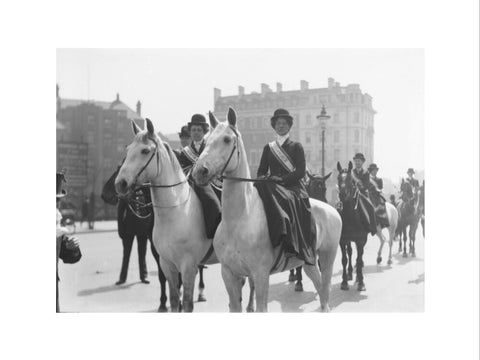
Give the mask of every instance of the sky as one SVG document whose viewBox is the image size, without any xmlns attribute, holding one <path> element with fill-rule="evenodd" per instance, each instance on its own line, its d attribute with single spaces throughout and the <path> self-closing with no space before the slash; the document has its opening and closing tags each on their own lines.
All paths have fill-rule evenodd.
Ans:
<svg viewBox="0 0 480 360">
<path fill-rule="evenodd" d="M 151 118 L 157 131 L 167 134 L 179 132 L 182 125 L 186 124 L 194 113 L 205 113 L 213 109 L 213 87 L 221 89 L 223 96 L 238 94 L 238 85 L 245 86 L 245 93 L 260 92 L 260 83 L 267 83 L 274 91 L 277 82 L 283 83 L 283 90 L 300 90 L 300 80 L 308 80 L 310 88 L 327 87 L 327 78 L 332 77 L 343 86 L 352 83 L 359 84 L 362 91 L 372 95 L 375 114 L 374 158 L 380 169 L 379 176 L 397 180 L 406 173 L 407 167 L 424 170 L 424 49 L 226 49 L 57 49 L 56 81 L 60 88 L 60 97 L 67 98 L 113 101 L 118 92 L 121 100 L 134 110 L 138 100 L 142 101 L 142 116 Z"/>
</svg>

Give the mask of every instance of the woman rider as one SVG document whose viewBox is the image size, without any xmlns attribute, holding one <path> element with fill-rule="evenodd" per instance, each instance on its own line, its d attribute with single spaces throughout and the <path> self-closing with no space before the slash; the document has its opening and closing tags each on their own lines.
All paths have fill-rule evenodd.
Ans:
<svg viewBox="0 0 480 360">
<path fill-rule="evenodd" d="M 272 180 L 255 184 L 263 201 L 266 213 L 270 237 L 274 247 L 281 245 L 287 259 L 294 256 L 311 265 L 315 264 L 316 231 L 315 224 L 311 216 L 311 211 L 308 194 L 300 180 L 305 177 L 306 164 L 304 152 L 302 145 L 289 139 L 289 132 L 293 124 L 293 119 L 286 109 L 277 109 L 271 119 L 271 125 L 276 133 L 276 140 L 268 144 L 264 148 L 257 174 L 258 178 Z"/>
</svg>

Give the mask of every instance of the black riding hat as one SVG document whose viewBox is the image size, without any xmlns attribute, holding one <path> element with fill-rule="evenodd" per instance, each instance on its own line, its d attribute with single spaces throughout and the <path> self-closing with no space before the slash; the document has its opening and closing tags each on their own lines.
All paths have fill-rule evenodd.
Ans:
<svg viewBox="0 0 480 360">
<path fill-rule="evenodd" d="M 207 122 L 206 123 L 206 119 L 203 115 L 199 114 L 194 114 L 191 119 L 191 122 L 188 123 L 188 130 L 190 130 L 192 125 L 199 125 L 203 128 L 205 133 L 208 132 L 209 126 Z"/>
<path fill-rule="evenodd" d="M 67 194 L 66 190 L 62 189 L 62 183 L 65 182 L 66 182 L 64 173 L 60 172 L 57 172 L 56 175 L 56 199 L 61 198 L 67 195 Z"/>
<path fill-rule="evenodd" d="M 407 174 L 411 173 L 414 174 L 415 174 L 415 172 L 413 168 L 410 168 L 407 170 Z"/>
<path fill-rule="evenodd" d="M 362 153 L 358 153 L 354 156 L 353 160 L 359 159 L 363 161 L 365 161 L 366 160 L 363 154 Z"/>
<path fill-rule="evenodd" d="M 368 170 L 370 171 L 375 170 L 379 170 L 378 166 L 374 163 L 373 163 L 369 165 Z"/>
<path fill-rule="evenodd" d="M 182 126 L 181 130 L 178 134 L 180 138 L 186 138 L 184 137 L 190 138 L 191 136 L 190 134 L 188 125 L 184 125 L 186 126 Z"/>
<path fill-rule="evenodd" d="M 283 118 L 286 119 L 289 126 L 291 128 L 293 124 L 293 118 L 289 113 L 287 110 L 283 109 L 280 108 L 280 109 L 275 110 L 273 117 L 271 119 L 271 126 L 274 127 L 276 122 L 279 118 Z"/>
</svg>

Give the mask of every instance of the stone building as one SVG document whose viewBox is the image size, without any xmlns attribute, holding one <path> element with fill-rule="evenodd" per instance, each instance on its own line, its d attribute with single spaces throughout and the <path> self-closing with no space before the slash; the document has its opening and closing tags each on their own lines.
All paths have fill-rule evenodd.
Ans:
<svg viewBox="0 0 480 360">
<path fill-rule="evenodd" d="M 374 161 L 374 119 L 375 111 L 372 106 L 372 96 L 362 91 L 359 84 L 350 84 L 342 86 L 332 78 L 328 78 L 328 87 L 311 89 L 307 81 L 300 80 L 300 90 L 284 90 L 281 83 L 277 83 L 274 91 L 266 84 L 261 84 L 260 92 L 253 92 L 247 95 L 243 86 L 238 86 L 238 95 L 222 96 L 220 89 L 214 88 L 214 112 L 218 119 L 223 120 L 230 106 L 234 108 L 238 117 L 238 126 L 244 140 L 252 176 L 256 174 L 263 148 L 266 144 L 274 139 L 274 132 L 270 124 L 270 119 L 275 109 L 284 108 L 288 110 L 295 120 L 291 133 L 291 138 L 301 142 L 304 148 L 308 166 L 313 173 L 320 174 L 322 166 L 322 135 L 319 121 L 317 119 L 323 104 L 331 118 L 326 122 L 325 139 L 325 174 L 334 171 L 336 175 L 336 165 L 338 160 L 345 168 L 356 152 L 363 152 L 367 160 L 366 164 Z M 327 200 L 332 203 L 337 201 L 336 182 L 336 176 L 331 176 L 328 183 Z"/>
</svg>

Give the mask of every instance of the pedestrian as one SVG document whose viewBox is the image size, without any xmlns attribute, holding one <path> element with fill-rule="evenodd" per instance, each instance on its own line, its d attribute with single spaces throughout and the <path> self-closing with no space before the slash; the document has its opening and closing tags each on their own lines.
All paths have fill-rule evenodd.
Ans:
<svg viewBox="0 0 480 360">
<path fill-rule="evenodd" d="M 92 191 L 90 195 L 89 203 L 88 216 L 88 228 L 90 229 L 94 229 L 94 225 L 95 207 L 95 197 L 93 191 Z"/>
<path fill-rule="evenodd" d="M 78 238 L 72 236 L 68 236 L 68 229 L 61 225 L 62 220 L 62 216 L 59 210 L 59 206 L 61 199 L 67 195 L 67 192 L 62 187 L 63 182 L 65 182 L 65 177 L 63 172 L 57 172 L 56 175 L 56 312 L 60 313 L 58 282 L 59 282 L 58 267 L 58 260 L 61 259 L 65 263 L 71 264 L 80 261 L 81 255 Z"/>
<path fill-rule="evenodd" d="M 88 223 L 87 224 L 88 226 L 89 213 L 90 205 L 90 201 L 88 196 L 85 196 L 84 201 L 83 199 L 81 210 L 81 215 L 80 226 L 81 228 L 84 221 Z"/>
</svg>

